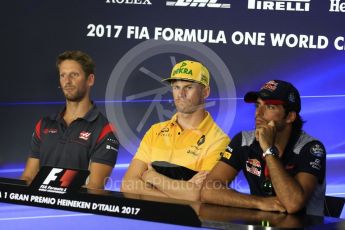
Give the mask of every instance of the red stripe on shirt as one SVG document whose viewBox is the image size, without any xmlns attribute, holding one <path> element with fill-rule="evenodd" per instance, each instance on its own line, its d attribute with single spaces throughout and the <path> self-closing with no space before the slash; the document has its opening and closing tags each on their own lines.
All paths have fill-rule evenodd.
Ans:
<svg viewBox="0 0 345 230">
<path fill-rule="evenodd" d="M 96 142 L 98 144 L 107 134 L 111 132 L 115 132 L 115 129 L 109 122 L 102 130 Z"/>
<path fill-rule="evenodd" d="M 35 131 L 35 132 L 38 138 L 41 140 L 41 131 L 40 133 L 41 128 L 41 124 L 42 120 L 38 120 L 40 121 L 36 124 Z"/>
</svg>

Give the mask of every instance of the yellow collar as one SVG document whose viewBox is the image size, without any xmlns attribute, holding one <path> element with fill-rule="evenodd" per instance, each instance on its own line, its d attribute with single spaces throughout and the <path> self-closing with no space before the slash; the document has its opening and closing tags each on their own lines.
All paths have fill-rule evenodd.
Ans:
<svg viewBox="0 0 345 230">
<path fill-rule="evenodd" d="M 213 123 L 213 119 L 211 115 L 206 110 L 206 115 L 202 122 L 200 123 L 196 129 L 201 131 L 203 133 L 207 133 L 210 129 L 211 128 Z M 173 116 L 170 120 L 169 125 L 171 126 L 175 125 L 179 126 L 177 122 L 177 113 L 173 115 Z"/>
</svg>

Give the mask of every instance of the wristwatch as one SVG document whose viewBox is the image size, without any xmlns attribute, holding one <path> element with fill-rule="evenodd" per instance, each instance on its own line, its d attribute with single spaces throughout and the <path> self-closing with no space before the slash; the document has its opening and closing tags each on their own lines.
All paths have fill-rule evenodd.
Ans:
<svg viewBox="0 0 345 230">
<path fill-rule="evenodd" d="M 276 157 L 279 157 L 279 152 L 276 146 L 271 146 L 273 147 L 269 147 L 264 153 L 263 151 L 263 155 L 262 155 L 264 159 L 267 155 L 272 155 Z"/>
</svg>

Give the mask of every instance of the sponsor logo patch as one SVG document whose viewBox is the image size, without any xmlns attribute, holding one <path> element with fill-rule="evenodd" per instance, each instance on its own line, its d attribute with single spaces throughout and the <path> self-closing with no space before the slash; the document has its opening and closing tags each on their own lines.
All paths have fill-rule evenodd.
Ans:
<svg viewBox="0 0 345 230">
<path fill-rule="evenodd" d="M 221 156 L 227 159 L 231 159 L 230 158 L 232 154 L 233 150 L 230 146 L 227 146 L 225 152 L 220 154 L 222 155 Z"/>
<path fill-rule="evenodd" d="M 295 94 L 294 93 L 290 93 L 288 97 L 288 100 L 291 102 L 295 102 Z"/>
<path fill-rule="evenodd" d="M 187 150 L 187 154 L 191 154 L 195 156 L 198 156 L 202 148 L 200 148 L 197 146 L 191 146 L 190 149 Z"/>
<path fill-rule="evenodd" d="M 170 128 L 166 127 L 162 129 L 161 132 L 169 132 L 169 129 Z"/>
<path fill-rule="evenodd" d="M 107 138 L 107 141 L 114 144 L 119 144 L 119 142 L 115 139 L 111 138 Z"/>
<path fill-rule="evenodd" d="M 315 159 L 315 161 L 311 162 L 310 163 L 311 167 L 317 170 L 320 170 L 321 168 L 321 163 L 320 159 Z"/>
<path fill-rule="evenodd" d="M 106 149 L 111 150 L 118 151 L 116 148 L 110 145 L 106 145 Z"/>
<path fill-rule="evenodd" d="M 222 156 L 227 159 L 231 159 L 230 158 L 232 154 L 231 153 L 226 151 L 227 152 L 224 152 Z"/>
<path fill-rule="evenodd" d="M 87 141 L 89 138 L 91 134 L 91 132 L 82 131 L 79 136 L 79 138 Z"/>
<path fill-rule="evenodd" d="M 208 84 L 208 78 L 204 75 L 202 75 L 201 78 L 201 82 L 203 82 L 207 84 Z"/>
<path fill-rule="evenodd" d="M 270 81 L 266 83 L 265 84 L 261 89 L 265 89 L 271 91 L 271 92 L 275 91 L 278 85 L 278 83 L 274 81 Z"/>
<path fill-rule="evenodd" d="M 317 144 L 313 145 L 310 149 L 310 153 L 315 156 L 318 157 L 322 157 L 325 153 L 325 151 L 323 147 L 319 144 Z"/>
<path fill-rule="evenodd" d="M 261 163 L 256 159 L 248 159 L 246 162 L 246 171 L 250 173 L 259 177 L 261 176 L 262 170 Z"/>
<path fill-rule="evenodd" d="M 58 130 L 53 128 L 49 129 L 50 128 L 45 128 L 43 131 L 44 134 L 48 134 L 48 133 L 52 134 L 56 134 L 58 131 Z"/>
<path fill-rule="evenodd" d="M 205 135 L 201 135 L 203 136 L 198 140 L 197 144 L 198 146 L 202 145 L 205 141 Z"/>
<path fill-rule="evenodd" d="M 226 152 L 227 151 L 231 153 L 233 152 L 233 149 L 229 146 L 227 146 L 226 148 Z"/>
<path fill-rule="evenodd" d="M 164 128 L 160 130 L 160 131 L 155 134 L 158 136 L 164 136 L 168 137 L 169 135 L 169 137 L 173 135 L 172 134 L 168 132 L 170 131 L 168 127 L 164 127 Z"/>
<path fill-rule="evenodd" d="M 187 67 L 187 65 L 184 61 L 179 68 L 173 71 L 172 76 L 175 76 L 177 74 L 185 74 L 190 75 L 192 76 L 193 74 L 192 69 L 185 68 L 186 65 Z"/>
</svg>

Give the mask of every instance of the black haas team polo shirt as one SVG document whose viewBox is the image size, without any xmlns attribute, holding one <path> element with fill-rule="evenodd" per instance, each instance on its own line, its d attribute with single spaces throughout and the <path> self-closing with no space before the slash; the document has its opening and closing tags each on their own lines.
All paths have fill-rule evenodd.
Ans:
<svg viewBox="0 0 345 230">
<path fill-rule="evenodd" d="M 112 167 L 115 165 L 118 152 L 119 142 L 114 134 L 114 129 L 105 117 L 94 105 L 90 111 L 83 118 L 79 118 L 73 121 L 68 127 L 63 119 L 63 114 L 65 108 L 59 113 L 51 116 L 43 118 L 37 122 L 32 138 L 30 157 L 36 158 L 40 160 L 40 166 L 48 166 L 77 169 L 88 169 L 91 162 L 94 162 L 108 165 Z"/>
</svg>

